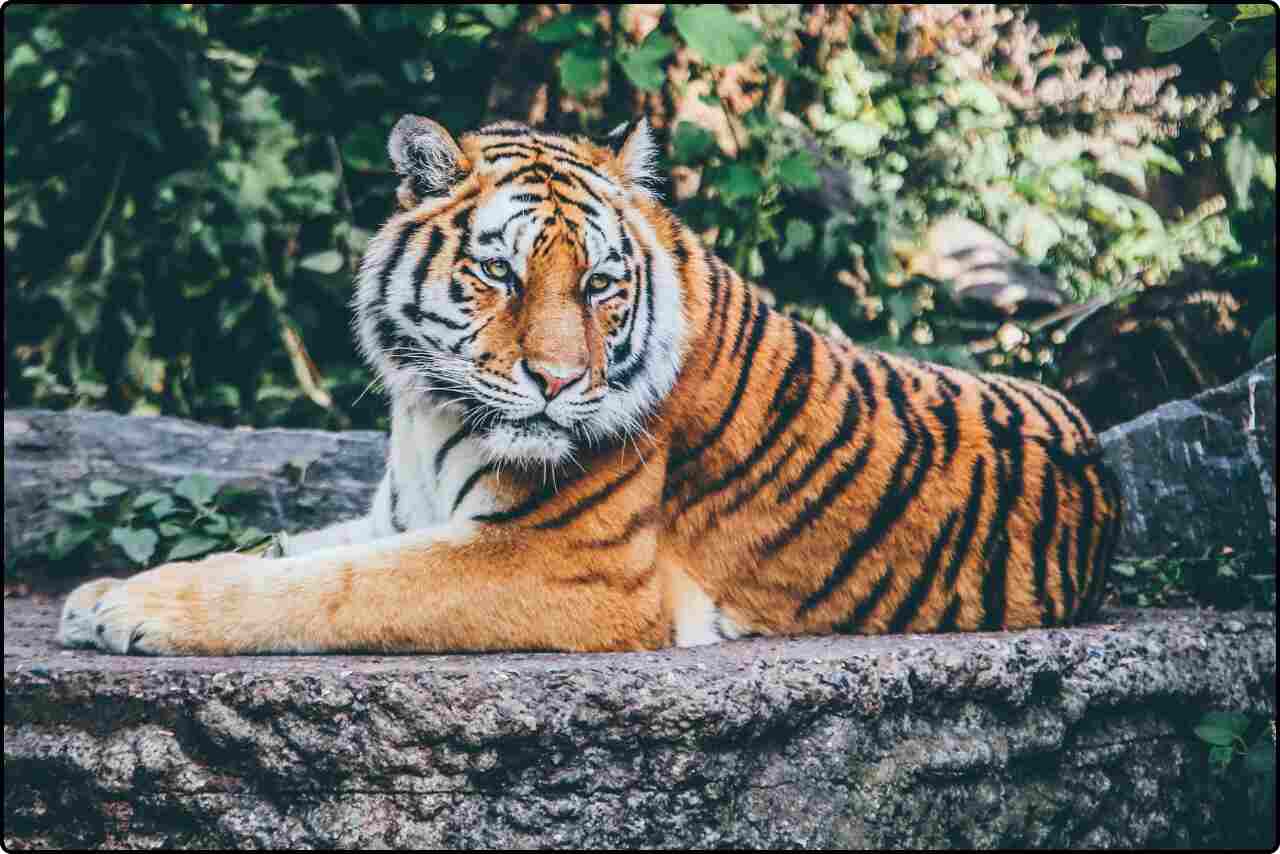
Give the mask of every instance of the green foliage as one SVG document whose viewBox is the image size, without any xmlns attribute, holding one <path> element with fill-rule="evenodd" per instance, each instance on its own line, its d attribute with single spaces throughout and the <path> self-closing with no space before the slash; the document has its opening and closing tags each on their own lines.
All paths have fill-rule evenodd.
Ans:
<svg viewBox="0 0 1280 854">
<path fill-rule="evenodd" d="M 689 187 L 667 199 L 737 269 L 772 289 L 782 309 L 871 344 L 966 366 L 1012 370 L 1052 381 L 1057 349 L 1080 320 L 975 315 L 974 293 L 919 261 L 934 225 L 952 215 L 980 224 L 1013 247 L 1013 256 L 1092 311 L 1201 263 L 1263 280 L 1274 273 L 1274 50 L 1275 17 L 1265 3 L 1204 7 L 1037 7 L 1038 36 L 1024 15 L 1002 7 L 671 5 L 662 8 L 493 4 L 316 7 L 213 4 L 106 9 L 90 6 L 8 6 L 5 33 L 5 274 L 7 319 L 6 404 L 89 407 L 187 416 L 218 424 L 379 427 L 386 417 L 348 333 L 351 280 L 368 239 L 390 210 L 397 181 L 386 158 L 386 137 L 399 115 L 414 111 L 460 132 L 492 119 L 541 115 L 556 129 L 601 135 L 647 105 Z M 1183 210 L 1149 200 L 1153 186 L 1209 163 L 1220 174 L 1226 205 L 1197 198 Z M 1147 66 L 1168 55 L 1184 67 L 1177 94 L 1166 83 L 1176 72 Z M 813 28 L 809 18 L 825 15 L 846 25 Z M 1122 44 L 1127 59 L 1103 58 L 1107 44 Z M 1254 94 L 1250 101 L 1222 91 L 1223 82 Z"/>
<path fill-rule="evenodd" d="M 1132 559 L 1116 559 L 1111 568 L 1109 583 L 1113 603 L 1120 605 L 1146 607 L 1150 606 L 1169 607 L 1207 606 L 1225 609 L 1248 607 L 1272 611 L 1276 606 L 1276 575 L 1274 571 L 1274 549 L 1238 549 L 1223 547 L 1198 557 L 1172 556 Z"/>
<path fill-rule="evenodd" d="M 1245 797 L 1233 805 L 1232 816 L 1218 816 L 1218 822 L 1238 847 L 1265 848 L 1274 847 L 1274 827 L 1276 792 L 1276 736 L 1275 721 L 1264 718 L 1252 719 L 1243 713 L 1210 711 L 1204 714 L 1194 731 L 1197 738 L 1207 746 L 1211 773 L 1220 779 L 1230 778 Z"/>
<path fill-rule="evenodd" d="M 67 523 L 50 534 L 41 553 L 54 575 L 64 566 L 71 575 L 109 550 L 118 549 L 138 568 L 148 568 L 167 561 L 190 559 L 212 552 L 252 548 L 266 542 L 266 533 L 243 522 L 235 508 L 239 497 L 204 474 L 192 474 L 175 483 L 171 491 L 147 490 L 136 494 L 120 484 L 99 479 L 90 482 L 87 488 L 53 504 L 67 516 Z"/>
</svg>

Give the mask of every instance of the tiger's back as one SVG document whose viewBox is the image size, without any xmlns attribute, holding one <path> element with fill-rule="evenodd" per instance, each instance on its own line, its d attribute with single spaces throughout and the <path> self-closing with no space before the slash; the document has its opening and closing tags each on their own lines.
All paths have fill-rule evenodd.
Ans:
<svg viewBox="0 0 1280 854">
<path fill-rule="evenodd" d="M 1076 409 L 1058 394 L 1039 384 L 1007 377 L 974 374 L 839 343 L 772 309 L 719 260 L 705 252 L 689 262 L 691 279 L 708 281 L 702 306 L 707 334 L 686 370 L 687 383 L 673 392 L 669 410 L 688 419 L 674 434 L 664 489 L 664 563 L 692 578 L 717 609 L 708 629 L 714 637 L 757 633 L 949 631 L 1069 624 L 1090 614 L 1098 603 L 1119 517 L 1119 492 L 1102 464 L 1096 439 Z"/>
</svg>

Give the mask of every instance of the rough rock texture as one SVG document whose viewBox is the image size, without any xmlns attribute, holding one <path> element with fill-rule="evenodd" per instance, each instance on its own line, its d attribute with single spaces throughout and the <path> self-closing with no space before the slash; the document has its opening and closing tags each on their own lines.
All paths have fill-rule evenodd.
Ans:
<svg viewBox="0 0 1280 854">
<path fill-rule="evenodd" d="M 196 471 L 254 493 L 246 509 L 246 518 L 264 530 L 305 530 L 365 513 L 385 466 L 387 437 L 374 431 L 335 432 L 277 429 L 224 429 L 168 417 L 130 417 L 107 412 L 24 410 L 4 411 L 4 556 L 22 557 L 63 520 L 51 502 L 85 489 L 90 479 L 101 478 L 137 488 L 171 489 L 181 478 Z M 128 567 L 127 558 L 116 552 L 117 565 L 98 566 L 98 570 Z"/>
<path fill-rule="evenodd" d="M 1274 717 L 1276 654 L 1274 614 L 1110 611 L 1102 623 L 1074 629 L 944 636 L 838 637 L 743 641 L 692 650 L 599 655 L 371 656 L 145 659 L 56 650 L 51 643 L 57 603 L 6 602 L 4 644 L 4 847 L 299 846 L 494 847 L 1139 847 L 1217 844 L 1208 823 L 1233 795 L 1209 780 L 1205 749 L 1190 733 L 1205 709 L 1230 709 Z"/>
<path fill-rule="evenodd" d="M 1156 555 L 1179 551 L 1202 554 L 1206 548 L 1223 545 L 1274 548 L 1276 533 L 1276 358 L 1270 357 L 1231 383 L 1184 400 L 1170 402 L 1101 434 L 1106 459 L 1120 480 L 1127 505 L 1119 551 L 1134 555 Z"/>
<path fill-rule="evenodd" d="M 371 431 L 229 430 L 166 417 L 130 417 L 101 412 L 9 410 L 4 413 L 4 555 L 22 556 L 62 521 L 50 502 L 85 487 L 89 479 L 102 478 L 141 488 L 168 488 L 187 473 L 200 472 L 250 491 L 257 496 L 245 519 L 265 530 L 304 530 L 363 514 L 385 467 L 386 437 Z M 1203 552 L 1206 546 L 1275 544 L 1276 526 L 1275 357 L 1270 358 L 1231 383 L 1186 401 L 1174 401 L 1100 435 L 1107 459 L 1121 481 L 1127 505 L 1120 552 L 1133 555 L 1165 554 L 1176 544 L 1189 552 Z M 98 569 L 126 568 L 125 558 L 117 554 L 118 565 Z M 305 466 L 305 478 L 299 479 L 299 465 Z"/>
</svg>

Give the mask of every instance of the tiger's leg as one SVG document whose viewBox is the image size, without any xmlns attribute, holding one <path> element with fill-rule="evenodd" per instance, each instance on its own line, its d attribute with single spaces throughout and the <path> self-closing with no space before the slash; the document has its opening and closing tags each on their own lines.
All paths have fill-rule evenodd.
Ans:
<svg viewBox="0 0 1280 854">
<path fill-rule="evenodd" d="M 383 479 L 375 495 L 370 512 L 363 517 L 292 535 L 281 532 L 275 535 L 264 550 L 259 549 L 258 554 L 229 552 L 211 554 L 200 560 L 167 565 L 176 573 L 180 568 L 193 573 L 217 573 L 226 571 L 230 566 L 255 566 L 259 571 L 268 564 L 264 560 L 312 553 L 335 547 L 371 542 L 381 534 L 391 533 L 389 510 L 389 475 Z M 95 646 L 95 625 L 91 610 L 105 592 L 123 583 L 123 579 L 104 577 L 80 585 L 68 597 L 63 606 L 57 638 L 63 646 Z"/>
<path fill-rule="evenodd" d="M 268 561 L 240 556 L 213 572 L 193 572 L 191 564 L 169 564 L 108 587 L 87 610 L 93 629 L 79 632 L 103 650 L 119 653 L 224 655 L 228 654 L 348 651 L 549 650 L 609 650 L 656 648 L 670 643 L 671 622 L 663 607 L 663 580 L 656 571 L 652 546 L 584 556 L 548 532 L 518 534 L 469 524 L 414 531 L 355 546 L 341 546 L 307 555 Z"/>
</svg>

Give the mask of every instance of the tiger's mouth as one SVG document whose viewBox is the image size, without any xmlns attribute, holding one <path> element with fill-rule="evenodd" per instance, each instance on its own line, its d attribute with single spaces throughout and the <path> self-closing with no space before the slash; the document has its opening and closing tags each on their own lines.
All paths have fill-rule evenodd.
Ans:
<svg viewBox="0 0 1280 854">
<path fill-rule="evenodd" d="M 574 452 L 575 446 L 571 430 L 555 421 L 544 413 L 516 418 L 502 418 L 484 426 L 477 431 L 488 452 L 495 458 L 519 464 L 547 463 L 556 464 L 568 459 Z"/>
<path fill-rule="evenodd" d="M 545 412 L 518 418 L 503 418 L 499 423 L 514 429 L 536 434 L 542 431 L 558 432 L 567 436 L 572 434 L 568 428 L 552 419 Z"/>
</svg>

